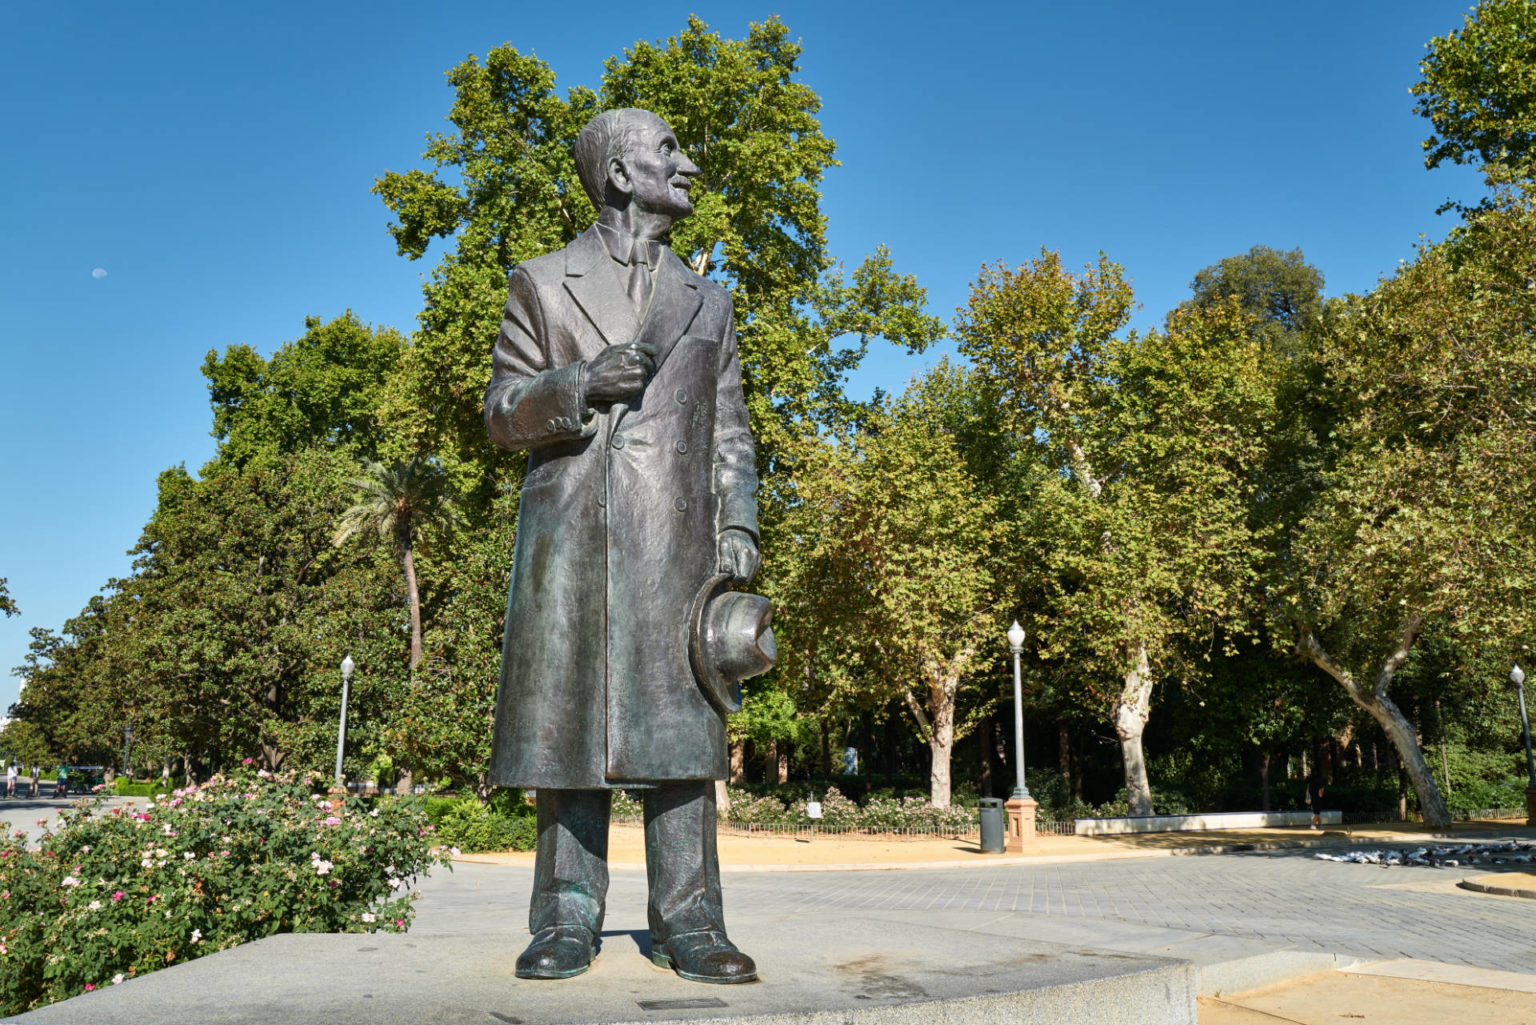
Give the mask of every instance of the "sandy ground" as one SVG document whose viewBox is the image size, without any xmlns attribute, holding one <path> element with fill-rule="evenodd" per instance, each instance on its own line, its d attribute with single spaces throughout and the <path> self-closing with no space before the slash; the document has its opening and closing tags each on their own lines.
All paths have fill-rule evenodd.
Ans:
<svg viewBox="0 0 1536 1025">
<path fill-rule="evenodd" d="M 1022 854 L 982 854 L 977 838 L 904 838 L 826 834 L 790 836 L 750 835 L 722 832 L 718 840 L 721 867 L 738 870 L 820 870 L 990 865 L 1039 860 L 1090 860 L 1182 854 L 1203 849 L 1261 849 L 1305 844 L 1366 845 L 1428 841 L 1437 834 L 1417 823 L 1382 823 L 1364 827 L 1336 828 L 1321 832 L 1304 829 L 1264 829 L 1144 834 L 1104 837 L 1039 836 L 1031 849 Z M 639 825 L 614 824 L 609 831 L 609 863 L 614 868 L 644 867 L 643 832 Z M 463 854 L 456 860 L 479 863 L 532 865 L 533 852 Z M 1509 832 L 1514 822 L 1457 823 L 1452 836 L 1491 831 Z"/>
</svg>

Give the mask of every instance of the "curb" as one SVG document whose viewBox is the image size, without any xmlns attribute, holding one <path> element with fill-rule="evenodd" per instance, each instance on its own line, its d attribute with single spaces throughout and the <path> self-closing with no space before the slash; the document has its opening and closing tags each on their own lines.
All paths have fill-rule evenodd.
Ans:
<svg viewBox="0 0 1536 1025">
<path fill-rule="evenodd" d="M 1462 879 L 1456 885 L 1460 888 L 1485 894 L 1530 899 L 1536 899 L 1536 891 L 1530 890 L 1495 886 L 1476 882 L 1470 879 Z"/>
</svg>

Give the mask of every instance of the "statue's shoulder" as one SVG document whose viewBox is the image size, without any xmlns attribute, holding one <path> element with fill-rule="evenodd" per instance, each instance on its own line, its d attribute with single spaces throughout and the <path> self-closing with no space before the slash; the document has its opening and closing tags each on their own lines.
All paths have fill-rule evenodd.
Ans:
<svg viewBox="0 0 1536 1025">
<path fill-rule="evenodd" d="M 524 271 L 539 287 L 558 285 L 572 268 L 580 274 L 602 253 L 602 246 L 593 229 L 589 228 L 566 246 L 543 255 L 526 260 L 517 265 L 513 272 Z"/>
</svg>

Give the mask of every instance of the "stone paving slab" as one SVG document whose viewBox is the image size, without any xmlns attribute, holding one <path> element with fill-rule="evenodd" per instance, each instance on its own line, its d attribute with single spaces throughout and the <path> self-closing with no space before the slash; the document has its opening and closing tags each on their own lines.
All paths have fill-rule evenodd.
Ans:
<svg viewBox="0 0 1536 1025">
<path fill-rule="evenodd" d="M 389 1025 L 393 1023 L 559 1025 L 564 1023 L 702 1020 L 758 1025 L 798 1023 L 920 1025 L 1096 1025 L 1117 1020 L 1163 1025 L 1194 1025 L 1194 975 L 1187 963 L 1165 958 L 1026 940 L 986 932 L 937 929 L 917 914 L 900 921 L 824 915 L 811 922 L 765 916 L 739 916 L 732 934 L 760 959 L 760 983 L 717 987 L 688 982 L 649 963 L 642 915 L 630 914 L 603 933 L 603 948 L 593 968 L 584 976 L 555 982 L 518 980 L 510 969 L 526 936 L 503 930 L 499 935 L 283 935 L 210 956 L 10 1019 L 25 1025 L 206 1022 L 212 1025 L 285 1025 L 321 1021 L 338 1025 Z"/>
</svg>

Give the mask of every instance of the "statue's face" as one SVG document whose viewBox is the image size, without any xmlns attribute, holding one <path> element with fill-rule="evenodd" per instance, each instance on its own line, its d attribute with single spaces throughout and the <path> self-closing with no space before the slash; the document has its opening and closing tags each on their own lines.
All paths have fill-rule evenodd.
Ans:
<svg viewBox="0 0 1536 1025">
<path fill-rule="evenodd" d="M 659 118 L 648 118 L 634 132 L 635 139 L 624 159 L 632 187 L 632 201 L 639 210 L 649 213 L 662 214 L 676 220 L 686 216 L 694 210 L 688 195 L 692 178 L 700 173 L 700 169 L 680 148 L 670 127 Z"/>
</svg>

